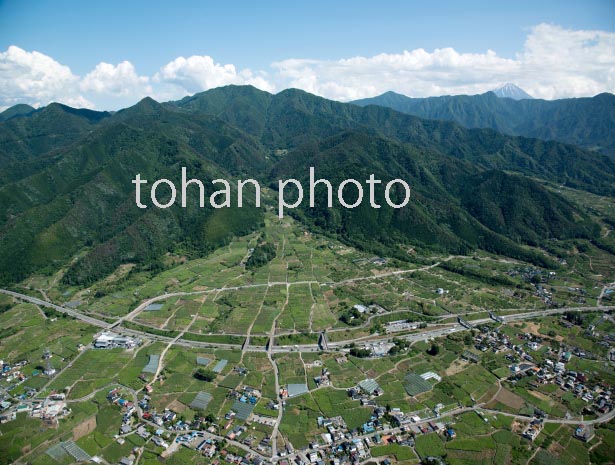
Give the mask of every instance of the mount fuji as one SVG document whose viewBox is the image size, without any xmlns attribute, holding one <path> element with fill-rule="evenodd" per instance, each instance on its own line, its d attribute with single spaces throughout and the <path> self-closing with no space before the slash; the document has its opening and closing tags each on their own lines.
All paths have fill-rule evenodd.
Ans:
<svg viewBox="0 0 615 465">
<path fill-rule="evenodd" d="M 533 99 L 533 97 L 517 86 L 511 83 L 507 83 L 502 86 L 492 91 L 499 97 L 504 98 L 510 98 L 516 100 L 529 99 Z"/>
</svg>

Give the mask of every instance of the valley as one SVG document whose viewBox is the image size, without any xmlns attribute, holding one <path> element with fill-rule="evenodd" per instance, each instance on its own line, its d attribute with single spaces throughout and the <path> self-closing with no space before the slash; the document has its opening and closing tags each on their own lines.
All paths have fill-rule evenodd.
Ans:
<svg viewBox="0 0 615 465">
<path fill-rule="evenodd" d="M 350 399 L 346 391 L 366 378 L 376 379 L 385 392 L 374 398 L 376 403 L 421 419 L 410 423 L 418 428 L 441 421 L 452 425 L 461 438 L 475 411 L 490 419 L 484 434 L 499 436 L 529 421 L 527 406 L 550 410 L 545 425 L 557 424 L 560 433 L 579 423 L 580 409 L 547 394 L 540 398 L 519 394 L 514 386 L 503 389 L 508 360 L 501 355 L 486 357 L 466 342 L 469 334 L 481 334 L 478 328 L 496 328 L 512 336 L 533 321 L 561 335 L 560 317 L 574 311 L 601 325 L 615 325 L 597 313 L 615 309 L 604 292 L 615 287 L 614 257 L 597 249 L 588 250 L 591 260 L 580 253 L 554 274 L 522 262 L 484 253 L 468 256 L 434 255 L 405 263 L 367 254 L 321 234 L 313 234 L 291 217 L 280 219 L 272 212 L 266 214 L 263 230 L 236 238 L 202 259 L 192 260 L 168 254 L 169 269 L 154 276 L 128 265 L 86 288 L 62 285 L 62 269 L 52 276 L 35 275 L 4 295 L 4 325 L 16 330 L 2 339 L 0 357 L 26 361 L 33 367 L 41 363 L 40 346 L 50 347 L 55 375 L 32 375 L 10 389 L 11 395 L 26 394 L 16 419 L 1 426 L 11 426 L 11 445 L 30 438 L 12 427 L 15 421 L 29 421 L 28 407 L 55 393 L 63 393 L 69 413 L 39 439 L 24 457 L 35 463 L 48 463 L 49 439 L 73 440 L 84 453 L 112 462 L 140 447 L 140 463 L 147 463 L 159 454 L 193 462 L 199 455 L 190 450 L 208 438 L 233 453 L 285 460 L 309 456 L 301 450 L 312 440 L 322 440 L 316 416 L 342 418 L 348 430 L 359 428 L 357 440 L 374 436 L 360 432 L 374 408 Z M 371 446 L 371 457 L 393 454 L 410 463 L 445 446 L 452 458 L 457 455 L 455 443 L 434 443 L 419 432 L 414 446 Z M 124 441 L 112 438 L 112 424 L 119 428 L 123 408 L 113 407 L 106 398 L 112 388 L 135 401 L 147 397 L 132 415 L 151 432 L 144 439 L 137 435 L 134 420 Z M 223 419 L 237 402 L 232 394 L 250 388 L 260 393 L 240 440 L 230 436 L 244 421 Z M 404 375 L 423 370 L 446 373 L 429 394 L 410 396 L 403 389 Z M 109 331 L 140 341 L 135 349 L 94 349 L 96 335 Z M 156 424 L 153 414 L 171 411 L 189 425 L 192 418 L 207 418 L 203 425 L 217 425 L 204 430 Z M 245 264 L 258 243 L 274 244 L 276 255 L 263 265 L 249 270 Z M 202 358 L 210 369 L 221 360 L 226 364 L 210 383 L 193 378 Z M 548 306 L 530 277 L 543 275 L 554 296 Z M 404 436 L 409 427 L 392 424 L 374 431 L 380 436 Z M 591 337 L 581 345 L 601 358 L 609 355 Z M 305 386 L 305 394 L 280 399 L 280 392 L 293 385 Z M 83 436 L 74 433 L 76 426 L 95 418 L 95 428 Z M 211 396 L 203 411 L 191 403 L 201 391 Z M 508 459 L 517 464 L 539 450 L 533 445 L 522 454 Z M 497 402 L 504 391 L 516 399 L 513 408 Z M 608 422 L 612 416 L 584 417 L 587 424 Z M 468 349 L 483 359 L 477 364 L 463 360 Z M 433 357 L 425 352 L 435 340 L 442 349 Z M 156 359 L 153 373 L 142 373 L 152 356 Z M 151 443 L 160 430 L 166 448 Z M 613 376 L 595 363 L 601 378 Z M 442 403 L 437 418 L 431 411 Z M 546 334 L 542 329 L 532 329 L 533 334 Z M 390 348 L 405 347 L 394 355 Z M 573 417 L 563 417 L 565 407 Z M 460 317 L 473 328 L 463 327 Z M 365 313 L 350 311 L 359 306 Z"/>
<path fill-rule="evenodd" d="M 0 463 L 51 465 L 90 461 L 107 464 L 312 463 L 427 463 L 521 465 L 607 463 L 613 452 L 615 237 L 615 170 L 611 155 L 558 142 L 509 136 L 486 129 L 469 129 L 452 122 L 425 120 L 382 107 L 343 104 L 291 88 L 274 95 L 248 86 L 226 86 L 172 102 L 159 103 L 150 98 L 114 113 L 74 109 L 56 103 L 34 111 L 14 109 L 0 124 L 0 363 Z M 345 179 L 366 180 L 364 193 Z M 287 195 L 278 195 L 285 179 Z"/>
</svg>

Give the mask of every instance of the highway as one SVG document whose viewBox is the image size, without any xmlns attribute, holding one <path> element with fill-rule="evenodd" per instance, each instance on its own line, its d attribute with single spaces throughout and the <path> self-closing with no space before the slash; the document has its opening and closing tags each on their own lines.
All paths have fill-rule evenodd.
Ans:
<svg viewBox="0 0 615 465">
<path fill-rule="evenodd" d="M 109 328 L 115 323 L 111 323 L 88 316 L 76 310 L 60 306 L 38 298 L 8 290 L 0 289 L 0 293 L 8 295 L 20 300 L 44 307 L 53 309 L 59 312 L 66 314 L 86 323 L 105 329 Z"/>
<path fill-rule="evenodd" d="M 117 321 L 110 323 L 84 314 L 78 311 L 42 300 L 38 298 L 8 290 L 0 289 L 0 293 L 12 296 L 17 299 L 55 310 L 107 331 L 113 327 L 114 331 L 130 336 L 149 339 L 179 346 L 197 348 L 241 349 L 241 344 L 232 344 L 194 341 L 182 338 L 163 336 L 137 330 L 121 327 L 120 323 L 130 315 L 136 314 L 152 302 L 165 298 L 171 297 L 176 294 L 166 294 L 146 300 L 129 314 Z M 338 349 L 352 342 L 388 342 L 397 337 L 413 342 L 435 338 L 467 329 L 457 323 L 431 325 L 437 327 L 419 329 L 415 333 L 402 335 L 393 333 L 389 334 L 367 336 L 363 338 L 333 342 L 328 341 L 328 347 L 333 350 Z M 523 312 L 501 316 L 505 322 L 515 321 L 549 315 L 560 314 L 570 311 L 590 312 L 615 310 L 615 306 L 600 305 L 592 307 L 566 307 Z M 269 352 L 274 353 L 303 352 L 307 353 L 320 351 L 318 344 L 304 344 L 300 345 L 272 346 Z M 256 346 L 248 346 L 244 350 L 248 352 L 267 352 L 266 347 Z M 468 321 L 473 325 L 479 325 L 494 322 L 489 318 Z M 216 291 L 212 289 L 207 292 Z"/>
</svg>

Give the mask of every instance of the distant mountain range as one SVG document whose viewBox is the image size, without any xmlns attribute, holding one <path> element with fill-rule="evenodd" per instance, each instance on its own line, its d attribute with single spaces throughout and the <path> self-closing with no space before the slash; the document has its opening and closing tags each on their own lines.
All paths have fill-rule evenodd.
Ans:
<svg viewBox="0 0 615 465">
<path fill-rule="evenodd" d="M 490 128 L 506 134 L 551 140 L 573 144 L 594 151 L 615 155 L 615 95 L 608 93 L 600 94 L 592 98 L 581 98 L 554 100 L 550 101 L 525 97 L 521 100 L 517 100 L 523 91 L 515 86 L 507 85 L 495 91 L 477 95 L 465 95 L 419 98 L 412 98 L 392 92 L 388 92 L 379 96 L 351 102 L 361 106 L 380 105 L 423 118 L 452 121 L 468 128 Z"/>
<path fill-rule="evenodd" d="M 177 181 L 181 165 L 198 179 L 252 177 L 269 186 L 279 178 L 293 177 L 306 182 L 309 165 L 335 185 L 345 178 L 367 179 L 371 172 L 384 181 L 402 177 L 413 187 L 412 201 L 406 209 L 372 209 L 367 202 L 353 210 L 338 208 L 328 209 L 320 191 L 315 208 L 302 207 L 293 211 L 294 217 L 315 229 L 376 253 L 405 259 L 404 243 L 418 249 L 466 253 L 478 248 L 548 266 L 551 261 L 531 247 L 556 239 L 599 239 L 600 226 L 584 211 L 539 183 L 536 178 L 615 197 L 615 164 L 609 156 L 558 142 L 505 135 L 490 129 L 468 129 L 454 122 L 422 119 L 381 106 L 361 106 L 328 100 L 293 88 L 275 95 L 247 86 L 229 86 L 208 91 L 174 102 L 160 103 L 148 98 L 129 108 L 114 113 L 79 110 L 55 103 L 34 111 L 23 107 L 6 110 L 11 117 L 0 123 L 0 283 L 14 283 L 37 271 L 51 272 L 65 266 L 69 268 L 63 279 L 68 283 L 87 284 L 103 277 L 127 261 L 156 271 L 161 256 L 168 250 L 195 257 L 237 235 L 261 227 L 263 211 L 254 208 L 198 209 L 195 190 L 187 208 L 140 209 L 135 206 L 132 180 L 137 172 L 150 181 L 164 177 Z M 606 94 L 584 101 L 581 120 L 590 118 L 588 106 L 603 114 L 590 116 L 608 125 L 613 96 Z M 488 94 L 475 97 L 488 102 L 518 102 Z M 382 97 L 398 100 L 393 93 Z M 545 101 L 523 100 L 526 104 Z M 376 200 L 383 204 L 381 191 Z"/>
</svg>

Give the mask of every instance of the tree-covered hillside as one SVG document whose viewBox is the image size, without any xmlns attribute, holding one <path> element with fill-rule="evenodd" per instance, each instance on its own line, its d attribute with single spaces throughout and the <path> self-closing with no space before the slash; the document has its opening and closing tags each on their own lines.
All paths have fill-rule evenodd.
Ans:
<svg viewBox="0 0 615 465">
<path fill-rule="evenodd" d="M 304 204 L 292 213 L 311 227 L 382 254 L 401 257 L 399 244 L 464 254 L 478 248 L 543 264 L 550 261 L 526 245 L 539 246 L 552 239 L 598 238 L 600 228 L 582 210 L 541 185 L 536 179 L 563 184 L 605 195 L 615 195 L 615 164 L 606 156 L 566 144 L 504 135 L 490 129 L 466 129 L 456 123 L 422 119 L 379 106 L 362 107 L 327 100 L 295 89 L 273 95 L 248 86 L 231 86 L 212 90 L 179 101 L 162 104 L 148 98 L 134 106 L 112 114 L 73 109 L 56 103 L 35 111 L 18 108 L 0 126 L 0 282 L 14 283 L 37 271 L 50 272 L 66 266 L 65 282 L 87 284 L 113 271 L 119 264 L 130 262 L 151 268 L 167 250 L 196 256 L 238 234 L 260 227 L 263 211 L 252 207 L 198 208 L 197 190 L 189 190 L 188 208 L 136 208 L 132 181 L 137 173 L 151 182 L 165 177 L 180 185 L 180 167 L 187 167 L 190 176 L 203 180 L 207 198 L 213 191 L 211 179 L 255 178 L 264 186 L 274 186 L 278 178 L 294 177 L 307 185 L 308 167 L 315 166 L 319 177 L 328 178 L 335 187 L 346 177 L 365 181 L 371 172 L 384 182 L 400 177 L 413 187 L 409 206 L 398 210 L 385 206 L 380 188 L 376 196 L 383 208 L 373 210 L 367 201 L 355 209 L 327 208 L 321 190 L 315 209 Z"/>
<path fill-rule="evenodd" d="M 452 121 L 469 128 L 490 128 L 506 134 L 558 141 L 577 145 L 587 149 L 615 155 L 615 95 L 607 93 L 600 94 L 592 98 L 579 98 L 548 101 L 537 99 L 516 100 L 497 97 L 493 92 L 477 95 L 465 95 L 419 98 L 412 98 L 392 92 L 388 92 L 379 96 L 355 101 L 359 106 L 376 105 L 383 106 L 423 118 Z"/>
</svg>

